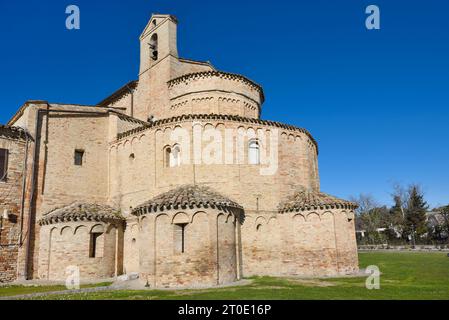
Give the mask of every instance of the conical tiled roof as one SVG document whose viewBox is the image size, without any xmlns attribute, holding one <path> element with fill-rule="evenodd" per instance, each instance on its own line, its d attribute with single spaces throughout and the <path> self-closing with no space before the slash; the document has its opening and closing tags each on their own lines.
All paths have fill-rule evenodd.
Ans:
<svg viewBox="0 0 449 320">
<path fill-rule="evenodd" d="M 109 206 L 105 205 L 93 204 L 87 203 L 75 202 L 70 205 L 60 208 L 54 210 L 46 214 L 39 220 L 39 224 L 44 225 L 53 224 L 61 222 L 78 221 L 103 221 L 120 220 L 124 220 L 120 213 L 120 211 Z"/>
<path fill-rule="evenodd" d="M 202 208 L 207 207 L 230 208 L 242 209 L 242 207 L 235 202 L 220 194 L 210 188 L 205 186 L 189 185 L 185 185 L 160 195 L 134 209 L 132 214 L 136 215 L 140 215 L 148 213 L 174 209 L 192 207 Z"/>
<path fill-rule="evenodd" d="M 355 209 L 358 207 L 356 203 L 340 199 L 324 193 L 305 190 L 302 190 L 297 192 L 292 196 L 288 198 L 285 202 L 281 203 L 279 207 L 279 212 L 281 213 L 303 211 L 307 210 L 326 209 Z"/>
</svg>

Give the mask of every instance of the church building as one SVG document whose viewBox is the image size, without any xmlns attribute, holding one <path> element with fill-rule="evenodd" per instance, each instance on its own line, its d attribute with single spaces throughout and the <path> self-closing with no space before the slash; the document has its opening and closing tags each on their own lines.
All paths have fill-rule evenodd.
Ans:
<svg viewBox="0 0 449 320">
<path fill-rule="evenodd" d="M 94 105 L 75 105 L 36 100 L 26 102 L 0 130 L 0 283 L 18 279 L 65 280 L 71 267 L 79 268 L 81 280 L 100 280 L 127 274 L 135 274 L 152 288 L 208 287 L 231 283 L 248 276 L 337 276 L 358 272 L 358 262 L 354 220 L 356 204 L 321 193 L 318 169 L 318 144 L 307 130 L 290 125 L 261 119 L 265 93 L 260 85 L 242 75 L 217 70 L 211 63 L 180 58 L 177 48 L 177 19 L 171 15 L 154 14 L 140 36 L 140 68 L 137 79 L 129 82 L 108 97 Z"/>
</svg>

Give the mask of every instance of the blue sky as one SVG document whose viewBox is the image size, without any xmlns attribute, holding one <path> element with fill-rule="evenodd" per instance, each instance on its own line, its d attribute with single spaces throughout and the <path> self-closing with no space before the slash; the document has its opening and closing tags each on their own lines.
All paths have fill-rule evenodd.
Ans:
<svg viewBox="0 0 449 320">
<path fill-rule="evenodd" d="M 152 13 L 171 13 L 179 18 L 178 45 L 180 56 L 200 60 L 209 60 L 220 70 L 243 74 L 263 85 L 267 97 L 262 117 L 307 128 L 319 142 L 322 191 L 346 198 L 361 193 L 372 194 L 380 203 L 391 204 L 390 194 L 394 183 L 421 183 L 428 201 L 432 206 L 449 203 L 449 127 L 449 2 L 445 0 L 408 1 L 360 0 L 269 1 L 143 0 L 114 1 L 99 0 L 43 1 L 0 1 L 0 74 L 1 102 L 0 123 L 5 123 L 27 99 L 43 99 L 52 102 L 95 104 L 128 81 L 136 79 L 139 65 L 139 36 Z M 71 4 L 79 5 L 81 12 L 81 31 L 68 31 L 65 27 L 65 8 Z M 381 31 L 368 31 L 365 27 L 365 8 L 371 4 L 379 5 L 381 12 Z"/>
</svg>

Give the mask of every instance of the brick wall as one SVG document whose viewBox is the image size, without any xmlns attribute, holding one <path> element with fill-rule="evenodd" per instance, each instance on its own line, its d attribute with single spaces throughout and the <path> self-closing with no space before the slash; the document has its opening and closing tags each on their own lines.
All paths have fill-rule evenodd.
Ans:
<svg viewBox="0 0 449 320">
<path fill-rule="evenodd" d="M 239 225 L 234 214 L 221 212 L 210 208 L 202 210 L 187 209 L 181 212 L 175 211 L 162 212 L 158 214 L 151 214 L 141 217 L 139 225 L 140 229 L 139 240 L 140 272 L 142 279 L 147 279 L 150 285 L 154 287 L 184 287 L 189 286 L 200 287 L 209 286 L 236 281 L 238 276 L 238 257 L 237 253 L 240 249 L 237 243 L 237 231 Z M 185 250 L 182 254 L 179 245 L 179 229 L 176 225 L 177 221 L 188 222 L 185 228 Z"/>
<path fill-rule="evenodd" d="M 99 222 L 86 222 L 75 223 L 64 223 L 53 225 L 46 225 L 42 227 L 40 231 L 39 273 L 39 279 L 52 280 L 65 280 L 67 276 L 66 272 L 66 268 L 72 266 L 79 267 L 81 280 L 89 280 L 107 278 L 115 276 L 116 270 L 117 249 L 116 244 L 119 243 L 119 234 L 123 234 L 123 229 L 121 225 L 115 225 Z M 102 235 L 97 239 L 95 256 L 91 256 L 92 242 L 91 233 L 101 233 Z M 118 270 L 118 274 L 121 274 L 121 270 Z M 121 260 L 117 262 L 121 265 Z"/>
<path fill-rule="evenodd" d="M 8 150 L 9 157 L 8 161 L 7 180 L 0 183 L 0 277 L 0 282 L 7 282 L 15 280 L 17 276 L 18 256 L 19 245 L 21 234 L 21 214 L 22 192 L 26 143 L 21 139 L 17 139 L 13 137 L 7 137 L 0 132 L 0 148 Z M 3 216 L 5 209 L 9 215 L 5 220 Z"/>
</svg>

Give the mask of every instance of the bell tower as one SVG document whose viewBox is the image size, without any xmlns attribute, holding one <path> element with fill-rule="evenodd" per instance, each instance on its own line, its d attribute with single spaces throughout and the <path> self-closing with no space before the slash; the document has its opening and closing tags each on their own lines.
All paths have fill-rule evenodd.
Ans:
<svg viewBox="0 0 449 320">
<path fill-rule="evenodd" d="M 178 63 L 177 38 L 177 19 L 171 15 L 154 14 L 151 18 L 140 37 L 140 58 L 139 81 L 135 97 L 136 98 L 135 117 L 144 121 L 157 120 L 167 117 L 170 102 L 167 82 L 176 76 L 176 67 Z"/>
<path fill-rule="evenodd" d="M 140 75 L 148 70 L 155 65 L 167 58 L 170 57 L 178 58 L 177 43 L 177 19 L 171 15 L 166 15 L 155 14 L 151 18 L 145 29 L 140 37 L 140 50 L 141 54 L 140 61 Z"/>
</svg>

